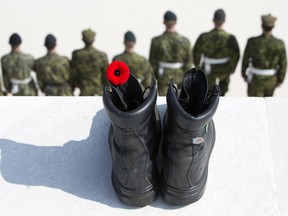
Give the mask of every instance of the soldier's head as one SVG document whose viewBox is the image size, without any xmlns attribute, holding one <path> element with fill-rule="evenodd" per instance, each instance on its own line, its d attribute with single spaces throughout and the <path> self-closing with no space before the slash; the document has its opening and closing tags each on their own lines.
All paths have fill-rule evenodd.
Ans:
<svg viewBox="0 0 288 216">
<path fill-rule="evenodd" d="M 216 27 L 221 27 L 225 21 L 226 17 L 226 15 L 223 9 L 219 9 L 214 12 L 213 21 Z"/>
<path fill-rule="evenodd" d="M 49 51 L 54 49 L 56 46 L 56 39 L 54 35 L 50 34 L 48 34 L 45 39 L 45 43 L 44 44 L 47 49 L 48 51 L 49 49 Z"/>
<path fill-rule="evenodd" d="M 90 45 L 94 42 L 96 34 L 96 33 L 89 28 L 90 29 L 83 30 L 82 33 L 82 39 L 86 46 Z"/>
<path fill-rule="evenodd" d="M 134 34 L 132 33 L 134 32 L 128 31 L 124 34 L 124 43 L 126 50 L 130 50 L 133 49 L 134 46 L 136 42 L 136 38 Z"/>
<path fill-rule="evenodd" d="M 266 15 L 262 15 L 261 18 L 262 24 L 262 28 L 264 32 L 271 32 L 275 25 L 275 22 L 277 18 L 273 16 L 270 14 Z"/>
<path fill-rule="evenodd" d="M 167 30 L 172 29 L 175 27 L 177 21 L 177 17 L 176 14 L 171 11 L 167 11 L 164 15 L 164 25 L 165 25 Z"/>
<path fill-rule="evenodd" d="M 21 38 L 17 33 L 13 33 L 10 37 L 9 39 L 9 43 L 13 49 L 14 48 L 19 47 L 19 46 L 22 42 Z"/>
</svg>

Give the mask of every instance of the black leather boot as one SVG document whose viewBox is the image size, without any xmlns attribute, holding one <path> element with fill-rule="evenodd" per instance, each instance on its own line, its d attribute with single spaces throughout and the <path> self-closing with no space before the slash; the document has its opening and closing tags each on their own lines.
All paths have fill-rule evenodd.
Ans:
<svg viewBox="0 0 288 216">
<path fill-rule="evenodd" d="M 105 109 L 111 121 L 109 136 L 109 141 L 112 158 L 112 183 L 115 191 L 120 201 L 126 204 L 134 206 L 144 206 L 149 204 L 156 199 L 159 191 L 158 173 L 156 164 L 156 160 L 160 139 L 160 119 L 158 110 L 156 105 L 157 93 L 157 86 L 156 79 L 152 79 L 150 87 L 143 93 L 141 88 L 136 78 L 132 74 L 124 85 L 118 87 L 110 86 L 110 89 L 105 88 L 103 94 L 103 101 Z M 148 95 L 143 97 L 143 94 Z"/>
<path fill-rule="evenodd" d="M 194 68 L 186 72 L 183 79 L 181 91 L 179 96 L 177 90 L 171 82 L 169 85 L 167 96 L 167 110 L 164 117 L 164 126 L 163 155 L 162 181 L 161 184 L 162 196 L 165 201 L 173 205 L 186 205 L 195 202 L 201 198 L 204 192 L 207 179 L 209 159 L 215 142 L 215 128 L 212 118 L 217 108 L 219 100 L 220 90 L 218 86 L 212 87 L 207 95 L 207 78 L 203 71 Z"/>
</svg>

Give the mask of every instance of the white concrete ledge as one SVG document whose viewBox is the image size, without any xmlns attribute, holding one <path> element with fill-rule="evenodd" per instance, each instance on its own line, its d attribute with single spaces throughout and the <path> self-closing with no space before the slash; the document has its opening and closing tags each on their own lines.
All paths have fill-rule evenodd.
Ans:
<svg viewBox="0 0 288 216">
<path fill-rule="evenodd" d="M 287 142 L 288 98 L 221 98 L 219 107 L 214 118 L 217 133 L 215 146 L 210 161 L 208 180 L 205 193 L 201 200 L 186 207 L 176 208 L 167 204 L 160 198 L 150 205 L 143 208 L 133 208 L 121 204 L 116 197 L 110 181 L 111 167 L 111 158 L 107 141 L 109 122 L 100 97 L 0 97 L 0 216 L 40 216 L 45 215 L 49 216 L 110 215 L 200 215 L 252 215 L 287 215 L 288 186 L 284 183 L 288 181 L 288 147 Z M 158 97 L 158 104 L 162 117 L 166 108 L 166 97 Z"/>
</svg>

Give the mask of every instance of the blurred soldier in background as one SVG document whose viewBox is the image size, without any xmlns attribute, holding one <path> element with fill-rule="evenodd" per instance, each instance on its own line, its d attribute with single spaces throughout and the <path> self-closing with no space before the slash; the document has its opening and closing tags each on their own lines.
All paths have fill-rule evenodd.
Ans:
<svg viewBox="0 0 288 216">
<path fill-rule="evenodd" d="M 216 84 L 218 84 L 221 90 L 221 96 L 224 96 L 228 89 L 229 84 L 230 80 L 230 75 L 234 72 L 236 67 L 239 60 L 240 54 L 238 42 L 234 36 L 228 33 L 223 29 L 223 25 L 226 17 L 225 13 L 221 8 L 215 11 L 213 20 L 214 24 L 214 27 L 211 31 L 201 34 L 198 38 L 193 49 L 193 55 L 195 66 L 204 70 L 207 76 L 208 80 L 208 87 L 209 89 Z"/>
<path fill-rule="evenodd" d="M 72 96 L 72 91 L 70 85 L 67 83 L 70 79 L 70 68 L 69 59 L 63 56 L 59 56 L 56 51 L 56 39 L 54 35 L 48 34 L 45 39 L 45 44 L 44 44 L 47 49 L 47 54 L 43 57 L 36 60 L 34 67 L 34 71 L 36 72 L 39 85 L 41 91 L 45 93 L 46 96 Z"/>
<path fill-rule="evenodd" d="M 274 91 L 276 87 L 280 86 L 283 81 L 285 77 L 287 64 L 286 51 L 285 46 L 283 41 L 274 37 L 272 34 L 272 30 L 276 21 L 276 17 L 270 15 L 270 14 L 261 16 L 263 33 L 259 36 L 248 39 L 246 47 L 244 53 L 242 65 L 242 76 L 244 80 L 248 83 L 248 96 L 252 96 L 263 97 L 273 96 Z"/>
<path fill-rule="evenodd" d="M 3 92 L 1 82 L 0 83 L 0 96 L 5 96 L 5 94 Z"/>
<path fill-rule="evenodd" d="M 87 96 L 102 95 L 102 89 L 103 85 L 106 81 L 106 69 L 108 65 L 108 59 L 106 53 L 102 52 L 98 50 L 93 47 L 93 41 L 94 43 L 96 33 L 90 29 L 82 31 L 82 39 L 85 45 L 85 47 L 79 50 L 75 50 L 72 54 L 72 58 L 71 62 L 72 70 L 71 82 L 73 90 L 77 87 L 80 89 L 80 96 Z"/>
<path fill-rule="evenodd" d="M 10 93 L 16 96 L 37 96 L 37 89 L 35 84 L 31 76 L 32 68 L 34 64 L 34 59 L 31 55 L 25 54 L 21 51 L 20 46 L 22 42 L 21 38 L 16 32 L 10 36 L 9 43 L 11 46 L 11 51 L 9 54 L 5 55 L 1 58 L 2 74 L 3 76 L 4 86 L 8 94 Z"/>
<path fill-rule="evenodd" d="M 151 42 L 150 53 L 149 60 L 153 68 L 156 77 L 158 81 L 158 87 L 159 95 L 166 95 L 169 83 L 173 78 L 173 82 L 180 87 L 183 77 L 185 72 L 192 67 L 192 60 L 191 45 L 188 39 L 180 35 L 176 31 L 176 26 L 177 18 L 175 14 L 171 11 L 167 11 L 164 15 L 164 24 L 166 28 L 165 32 L 161 35 L 153 38 Z"/>
<path fill-rule="evenodd" d="M 141 56 L 134 51 L 134 46 L 136 42 L 136 38 L 134 34 L 130 31 L 127 31 L 124 36 L 124 40 L 125 50 L 122 54 L 116 55 L 113 59 L 113 61 L 120 61 L 118 60 L 125 62 L 128 66 L 130 70 L 130 71 L 138 80 L 142 87 L 143 88 L 144 88 L 150 85 L 152 76 L 154 75 L 153 73 L 153 69 L 149 62 L 145 57 Z"/>
</svg>

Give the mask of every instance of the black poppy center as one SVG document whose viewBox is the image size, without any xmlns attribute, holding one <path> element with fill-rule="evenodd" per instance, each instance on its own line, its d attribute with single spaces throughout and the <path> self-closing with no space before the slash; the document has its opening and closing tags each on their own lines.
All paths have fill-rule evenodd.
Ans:
<svg viewBox="0 0 288 216">
<path fill-rule="evenodd" d="M 116 76 L 120 76 L 121 73 L 119 69 L 116 69 L 114 72 L 115 77 Z"/>
</svg>

